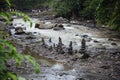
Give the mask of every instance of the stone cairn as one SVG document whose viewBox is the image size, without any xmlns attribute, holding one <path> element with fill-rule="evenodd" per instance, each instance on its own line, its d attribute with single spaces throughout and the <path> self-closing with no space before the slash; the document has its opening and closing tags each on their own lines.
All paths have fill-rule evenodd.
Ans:
<svg viewBox="0 0 120 80">
<path fill-rule="evenodd" d="M 54 42 L 53 47 L 54 49 L 56 47 Z"/>
<path fill-rule="evenodd" d="M 84 38 L 83 38 L 81 42 L 81 49 L 78 51 L 81 53 L 85 53 L 86 51 L 86 42 Z"/>
<path fill-rule="evenodd" d="M 51 44 L 52 41 L 50 37 L 49 41 Z"/>
<path fill-rule="evenodd" d="M 59 37 L 59 41 L 56 49 L 56 52 L 60 54 L 64 54 L 65 53 L 63 49 L 63 45 L 61 37 Z"/>
<path fill-rule="evenodd" d="M 45 41 L 43 37 L 41 41 L 42 41 L 42 46 L 46 47 Z"/>
<path fill-rule="evenodd" d="M 62 45 L 61 46 L 63 45 L 61 37 L 57 38 L 59 39 L 58 45 Z"/>
<path fill-rule="evenodd" d="M 51 44 L 48 49 L 50 50 L 54 50 L 52 49 L 54 48 Z M 51 37 L 48 41 L 50 43 L 52 43 Z"/>
<path fill-rule="evenodd" d="M 49 49 L 50 50 L 54 52 L 52 53 L 56 53 L 61 54 L 67 53 L 71 55 L 74 53 L 75 53 L 75 51 L 73 49 L 73 43 L 74 42 L 70 41 L 69 46 L 67 49 L 62 42 L 61 36 L 60 38 L 59 36 L 58 41 L 59 39 L 58 44 L 53 43 L 53 46 L 50 46 L 48 47 L 45 42 L 44 38 L 42 38 L 42 46 Z M 82 59 L 86 59 L 90 57 L 90 55 L 86 53 L 86 42 L 84 38 L 83 38 L 81 42 L 81 50 L 80 48 L 79 53 L 83 54 L 81 58 Z M 52 42 L 51 38 L 47 41 Z M 77 53 L 77 50 L 76 52 Z"/>
<path fill-rule="evenodd" d="M 73 54 L 73 51 L 72 42 L 71 40 L 69 46 L 68 50 L 68 54 Z"/>
<path fill-rule="evenodd" d="M 80 58 L 82 59 L 86 59 L 90 57 L 90 55 L 86 53 L 86 42 L 84 38 L 83 38 L 81 42 L 81 48 L 79 52 L 84 55 Z"/>
</svg>

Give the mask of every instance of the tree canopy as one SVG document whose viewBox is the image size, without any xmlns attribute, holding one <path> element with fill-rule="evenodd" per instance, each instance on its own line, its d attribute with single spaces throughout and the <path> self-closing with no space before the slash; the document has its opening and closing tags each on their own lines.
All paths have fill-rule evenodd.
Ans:
<svg viewBox="0 0 120 80">
<path fill-rule="evenodd" d="M 58 15 L 60 15 L 68 17 L 68 16 L 71 17 L 83 17 L 85 19 L 92 19 L 97 20 L 95 21 L 99 24 L 103 24 L 108 26 L 112 29 L 120 30 L 120 22 L 119 24 L 120 20 L 120 0 L 49 0 L 51 1 L 49 5 L 53 7 L 52 8 L 56 11 Z"/>
</svg>

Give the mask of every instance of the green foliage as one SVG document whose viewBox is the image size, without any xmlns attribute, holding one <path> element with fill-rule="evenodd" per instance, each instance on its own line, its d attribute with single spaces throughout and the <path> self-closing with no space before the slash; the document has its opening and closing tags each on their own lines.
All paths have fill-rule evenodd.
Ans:
<svg viewBox="0 0 120 80">
<path fill-rule="evenodd" d="M 16 48 L 12 45 L 12 43 L 6 40 L 2 39 L 0 39 L 0 77 L 1 77 L 3 78 L 1 79 L 6 78 L 6 76 L 3 76 L 7 74 L 5 73 L 9 74 L 7 76 L 8 79 L 8 77 L 13 78 L 15 78 L 15 75 L 11 75 L 13 74 L 8 71 L 7 72 L 7 68 L 6 65 L 8 60 L 11 59 L 15 60 L 19 66 L 20 64 L 21 66 L 21 61 L 25 59 L 29 61 L 29 62 L 33 64 L 34 68 L 36 73 L 39 73 L 39 66 L 36 62 L 34 58 L 28 55 L 25 55 L 17 52 Z M 15 80 L 17 79 L 12 79 Z"/>
<path fill-rule="evenodd" d="M 85 1 L 83 0 L 62 0 L 64 1 L 60 0 L 51 0 L 50 4 L 49 5 L 56 11 L 58 15 L 67 16 L 69 16 L 76 17 L 81 15 L 81 11 L 83 8 L 83 4 L 81 4 Z"/>
<path fill-rule="evenodd" d="M 83 15 L 85 19 L 92 19 L 96 17 L 96 10 L 99 4 L 99 2 L 102 0 L 86 0 L 84 3 L 84 8 L 82 12 L 82 16 Z"/>
<path fill-rule="evenodd" d="M 49 2 L 50 7 L 51 5 L 57 13 L 59 15 L 64 16 L 68 17 L 66 16 L 75 17 L 83 17 L 84 19 L 88 19 L 97 20 L 95 21 L 99 24 L 102 24 L 107 25 L 112 29 L 120 30 L 120 22 L 119 24 L 120 20 L 120 0 L 63 0 L 65 1 L 59 0 L 49 0 L 50 4 Z"/>
<path fill-rule="evenodd" d="M 5 19 L 7 24 L 10 24 L 10 20 L 12 15 L 21 16 L 25 22 L 28 21 L 30 22 L 30 26 L 32 26 L 32 23 L 29 17 L 25 14 L 21 12 L 17 12 L 16 11 L 12 12 L 0 12 L 0 17 L 4 18 Z"/>
<path fill-rule="evenodd" d="M 23 10 L 29 9 L 42 8 L 46 6 L 54 9 L 57 14 L 58 15 L 68 18 L 68 19 L 72 17 L 73 18 L 77 18 L 81 17 L 85 19 L 89 19 L 96 20 L 96 21 L 98 24 L 102 24 L 107 25 L 112 29 L 120 30 L 120 13 L 119 15 L 120 11 L 120 0 L 11 0 L 14 5 L 14 7 L 20 10 L 22 9 Z M 4 4 L 3 6 L 5 6 Z"/>
<path fill-rule="evenodd" d="M 100 0 L 102 1 L 100 2 L 98 8 L 97 9 L 97 13 L 96 14 L 98 23 L 103 24 L 105 24 L 109 26 L 113 29 L 120 30 L 120 22 L 119 24 L 120 20 L 120 13 L 119 15 L 120 11 L 120 0 L 106 0 L 108 1 L 104 0 Z"/>
<path fill-rule="evenodd" d="M 35 71 L 35 73 L 39 73 L 39 66 L 36 62 L 34 58 L 28 55 L 24 55 L 24 58 L 28 60 L 29 60 L 30 63 L 33 64 Z"/>
<path fill-rule="evenodd" d="M 42 4 L 46 1 L 48 0 L 10 0 L 13 2 L 11 3 L 15 5 L 13 6 L 17 9 L 24 11 L 30 11 L 32 9 L 38 8 L 44 5 Z"/>
<path fill-rule="evenodd" d="M 28 55 L 25 55 L 17 52 L 16 48 L 13 46 L 12 42 L 8 41 L 6 38 L 8 35 L 4 30 L 3 26 L 0 24 L 0 79 L 5 80 L 18 80 L 18 79 L 17 75 L 14 74 L 7 70 L 8 63 L 6 62 L 10 59 L 12 59 L 16 61 L 18 65 L 20 65 L 22 60 L 26 59 L 30 61 L 29 62 L 33 64 L 34 68 L 36 73 L 39 73 L 39 66 L 36 62 L 34 58 Z M 8 10 L 4 10 L 3 12 L 3 10 L 5 7 L 6 6 L 0 6 L 0 10 L 1 10 L 0 14 L 0 18 L 4 18 L 5 19 L 7 24 L 11 23 L 10 22 L 10 19 L 12 15 L 22 16 L 24 20 L 25 21 L 29 21 L 31 25 L 32 25 L 32 24 L 28 16 L 23 13 L 19 12 L 10 12 L 9 10 L 11 4 L 10 4 L 9 0 L 3 0 L 2 3 L 5 2 L 6 2 L 5 5 L 7 4 L 7 6 L 10 6 L 5 8 L 9 9 Z"/>
</svg>

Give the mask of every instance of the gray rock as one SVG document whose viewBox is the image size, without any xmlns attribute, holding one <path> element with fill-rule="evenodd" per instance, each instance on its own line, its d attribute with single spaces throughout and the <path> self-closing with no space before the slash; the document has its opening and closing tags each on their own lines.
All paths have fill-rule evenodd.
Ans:
<svg viewBox="0 0 120 80">
<path fill-rule="evenodd" d="M 92 42 L 99 43 L 99 41 L 95 40 Z"/>
<path fill-rule="evenodd" d="M 81 42 L 81 49 L 78 51 L 81 53 L 85 53 L 86 47 L 86 42 L 84 38 L 83 38 Z"/>
<path fill-rule="evenodd" d="M 87 59 L 91 56 L 90 55 L 86 53 L 85 52 L 81 58 L 82 59 Z"/>
<path fill-rule="evenodd" d="M 80 36 L 83 38 L 87 38 L 89 36 L 85 34 Z"/>
<path fill-rule="evenodd" d="M 25 33 L 22 28 L 23 27 L 16 27 L 15 30 L 15 34 L 20 35 Z"/>
<path fill-rule="evenodd" d="M 43 23 L 45 22 L 40 22 L 35 24 L 35 28 L 42 29 L 52 29 L 53 28 L 55 24 L 50 23 L 48 24 Z"/>
<path fill-rule="evenodd" d="M 105 66 L 102 66 L 99 68 L 108 69 L 111 67 L 107 65 L 103 65 Z"/>
<path fill-rule="evenodd" d="M 42 40 L 42 45 L 45 45 L 45 41 L 43 37 Z"/>
<path fill-rule="evenodd" d="M 111 43 L 111 45 L 117 46 L 117 44 L 115 43 Z"/>
<path fill-rule="evenodd" d="M 79 36 L 79 34 L 75 34 L 75 36 Z"/>
<path fill-rule="evenodd" d="M 50 37 L 49 41 L 51 44 L 52 41 Z"/>
<path fill-rule="evenodd" d="M 56 24 L 53 29 L 54 30 L 64 30 L 65 29 L 63 25 L 61 24 Z"/>
<path fill-rule="evenodd" d="M 71 40 L 69 46 L 68 50 L 68 54 L 73 54 L 73 51 L 72 42 Z"/>
</svg>

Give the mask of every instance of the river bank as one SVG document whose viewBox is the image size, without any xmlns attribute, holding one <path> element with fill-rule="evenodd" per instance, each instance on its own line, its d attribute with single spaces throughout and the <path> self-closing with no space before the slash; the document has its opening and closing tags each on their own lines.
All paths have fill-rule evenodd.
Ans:
<svg viewBox="0 0 120 80">
<path fill-rule="evenodd" d="M 38 18 L 32 18 L 33 25 L 34 26 L 30 27 L 29 22 L 23 22 L 22 19 L 14 19 L 13 24 L 14 27 L 22 27 L 25 33 L 26 34 L 15 35 L 15 30 L 11 29 L 12 33 L 12 35 L 10 39 L 14 42 L 17 49 L 20 53 L 23 53 L 31 55 L 35 58 L 40 65 L 41 73 L 37 74 L 33 74 L 33 68 L 27 61 L 23 61 L 23 63 L 21 67 L 17 68 L 16 67 L 11 65 L 11 66 L 12 71 L 26 78 L 26 80 L 118 80 L 120 79 L 119 74 L 120 68 L 120 42 L 119 35 L 117 32 L 108 30 L 105 28 L 95 28 L 87 27 L 81 24 L 78 24 L 74 21 L 70 23 L 68 23 L 63 18 L 63 21 L 49 20 Z M 56 31 L 52 29 L 41 29 L 35 28 L 35 24 L 40 22 L 44 22 L 46 24 L 50 25 L 54 23 L 54 24 L 58 24 L 58 22 L 62 23 L 65 29 Z M 83 38 L 84 38 L 86 42 L 86 49 L 85 53 L 86 53 L 90 56 L 86 59 L 82 59 L 83 54 L 79 52 L 81 48 L 81 42 Z M 61 49 L 59 50 L 58 51 L 59 38 L 61 38 L 62 42 L 62 51 L 65 53 L 61 53 Z M 69 45 L 72 40 L 72 54 L 69 54 L 68 51 Z M 13 66 L 14 69 L 12 69 Z M 59 19 L 58 17 L 57 20 Z"/>
</svg>

